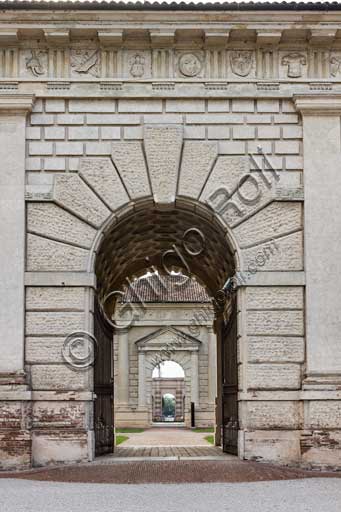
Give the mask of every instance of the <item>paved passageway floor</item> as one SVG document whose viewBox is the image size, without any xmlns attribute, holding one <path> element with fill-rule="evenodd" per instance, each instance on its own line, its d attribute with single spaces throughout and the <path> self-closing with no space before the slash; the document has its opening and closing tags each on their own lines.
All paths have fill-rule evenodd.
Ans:
<svg viewBox="0 0 341 512">
<path fill-rule="evenodd" d="M 211 446 L 204 437 L 213 433 L 196 432 L 185 428 L 176 428 L 165 426 L 167 427 L 154 427 L 147 429 L 140 433 L 129 433 L 126 435 L 130 438 L 124 442 L 124 447 L 141 446 L 205 446 Z"/>
</svg>

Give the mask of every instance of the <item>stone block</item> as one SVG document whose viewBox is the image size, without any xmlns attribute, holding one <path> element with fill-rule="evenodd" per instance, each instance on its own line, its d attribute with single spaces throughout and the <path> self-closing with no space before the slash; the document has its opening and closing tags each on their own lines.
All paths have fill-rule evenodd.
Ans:
<svg viewBox="0 0 341 512">
<path fill-rule="evenodd" d="M 268 114 L 247 114 L 246 119 L 246 123 L 249 124 L 259 124 L 263 125 L 264 124 L 270 124 L 272 121 L 272 116 Z"/>
<path fill-rule="evenodd" d="M 279 100 L 275 99 L 258 99 L 257 102 L 257 112 L 260 113 L 264 113 L 273 112 L 275 113 L 279 112 Z"/>
<path fill-rule="evenodd" d="M 27 364 L 42 363 L 51 363 L 55 364 L 64 362 L 63 353 L 63 349 L 65 342 L 65 336 L 57 337 L 50 336 L 46 337 L 42 336 L 27 336 L 25 340 L 25 359 Z"/>
<path fill-rule="evenodd" d="M 279 139 L 280 137 L 280 127 L 278 126 L 273 126 L 269 125 L 271 126 L 259 126 L 257 129 L 257 133 L 258 139 Z"/>
<path fill-rule="evenodd" d="M 279 287 L 248 287 L 246 290 L 246 308 L 249 309 L 303 309 L 304 305 L 304 291 L 303 287 L 292 287 L 283 286 Z"/>
<path fill-rule="evenodd" d="M 57 123 L 61 125 L 83 125 L 84 123 L 84 117 L 86 117 L 82 114 L 58 114 L 57 117 Z"/>
<path fill-rule="evenodd" d="M 150 125 L 145 127 L 145 133 L 144 137 L 146 157 L 147 159 L 150 177 L 153 190 L 154 200 L 158 203 L 172 203 L 175 199 L 178 172 L 182 148 L 183 132 L 182 126 L 174 125 L 156 126 Z M 159 177 L 162 176 L 162 181 Z"/>
<path fill-rule="evenodd" d="M 51 429 L 56 428 L 71 429 L 69 428 L 80 429 L 84 429 L 88 427 L 88 406 L 87 402 L 73 401 L 68 402 L 64 401 L 37 401 L 33 403 L 32 412 L 32 427 L 35 429 L 43 429 L 47 428 Z"/>
<path fill-rule="evenodd" d="M 275 390 L 276 389 L 301 389 L 301 367 L 299 364 L 289 363 L 278 364 L 264 363 L 247 364 L 247 388 L 251 390 L 252 389 L 264 390 L 269 389 Z"/>
<path fill-rule="evenodd" d="M 81 142 L 57 142 L 56 145 L 56 154 L 59 155 L 83 155 L 83 143 Z"/>
<path fill-rule="evenodd" d="M 116 100 L 110 99 L 70 99 L 69 104 L 69 113 L 75 113 L 82 112 L 87 113 L 91 112 L 96 113 L 111 113 L 109 112 L 115 113 L 116 109 Z"/>
<path fill-rule="evenodd" d="M 245 413 L 243 416 L 245 418 L 242 425 L 243 428 L 251 429 L 270 430 L 278 430 L 289 429 L 294 430 L 302 428 L 303 418 L 303 411 L 302 402 L 296 401 L 263 401 L 255 400 L 246 402 Z"/>
<path fill-rule="evenodd" d="M 276 141 L 275 144 L 275 152 L 281 154 L 299 154 L 300 152 L 300 145 L 298 141 Z"/>
<path fill-rule="evenodd" d="M 186 114 L 186 123 L 189 124 L 200 124 L 198 125 L 207 124 L 211 125 L 216 124 L 244 124 L 244 115 L 236 113 L 237 114 L 223 113 L 214 113 L 216 114 L 210 113 L 212 114 Z"/>
<path fill-rule="evenodd" d="M 143 197 L 150 194 L 150 189 L 147 170 L 144 155 L 142 150 L 142 146 L 140 142 L 131 141 L 127 142 L 113 142 L 112 147 L 112 159 L 131 198 Z"/>
<path fill-rule="evenodd" d="M 26 310 L 40 310 L 83 311 L 85 298 L 85 290 L 81 287 L 26 287 Z"/>
<path fill-rule="evenodd" d="M 242 254 L 243 260 L 242 269 L 248 273 L 254 274 L 260 271 L 273 271 L 277 270 L 290 271 L 303 270 L 303 233 L 300 231 L 257 246 L 249 249 L 243 249 Z"/>
<path fill-rule="evenodd" d="M 248 99 L 233 99 L 232 102 L 232 112 L 254 112 L 255 108 L 254 100 Z"/>
<path fill-rule="evenodd" d="M 141 120 L 139 115 L 127 114 L 128 115 L 120 114 L 87 114 L 86 118 L 88 125 L 139 125 Z"/>
<path fill-rule="evenodd" d="M 140 100 L 136 99 L 120 99 L 118 103 L 118 112 L 121 113 L 130 113 L 128 112 L 135 113 L 162 112 L 162 99 L 144 99 Z"/>
<path fill-rule="evenodd" d="M 208 139 L 215 139 L 219 140 L 230 139 L 230 129 L 228 125 L 215 125 L 211 126 L 208 126 Z"/>
<path fill-rule="evenodd" d="M 63 99 L 46 99 L 45 104 L 45 111 L 48 112 L 64 112 L 65 110 L 65 100 Z"/>
<path fill-rule="evenodd" d="M 42 166 L 40 158 L 26 158 L 25 163 L 25 167 L 26 171 L 40 171 Z"/>
<path fill-rule="evenodd" d="M 161 114 L 147 114 L 143 115 L 143 118 L 144 124 L 182 124 L 183 122 L 183 117 L 181 114 L 173 113 L 165 113 Z"/>
<path fill-rule="evenodd" d="M 205 112 L 205 101 L 197 99 L 166 99 L 166 112 Z"/>
<path fill-rule="evenodd" d="M 305 345 L 303 337 L 299 337 L 287 336 L 283 337 L 279 336 L 248 336 L 247 340 L 248 348 L 248 361 L 251 362 L 294 362 L 303 363 L 305 355 Z"/>
<path fill-rule="evenodd" d="M 205 126 L 201 126 L 193 125 L 194 126 L 189 125 L 185 125 L 184 128 L 184 138 L 187 139 L 205 139 L 206 135 L 205 130 Z"/>
<path fill-rule="evenodd" d="M 65 171 L 66 169 L 66 163 L 65 158 L 53 157 L 51 158 L 44 158 L 44 160 L 43 167 L 45 171 Z"/>
<path fill-rule="evenodd" d="M 51 142 L 30 142 L 29 145 L 29 155 L 52 155 L 53 153 L 53 146 Z"/>
<path fill-rule="evenodd" d="M 284 464 L 297 462 L 300 458 L 300 433 L 296 431 L 276 431 L 257 431 L 245 432 L 244 447 L 244 458 L 248 460 L 255 460 L 265 462 L 270 462 Z"/>
<path fill-rule="evenodd" d="M 99 130 L 97 127 L 91 126 L 76 126 L 72 127 L 68 127 L 68 139 L 71 140 L 95 140 L 99 138 Z"/>
<path fill-rule="evenodd" d="M 275 114 L 274 117 L 274 123 L 277 124 L 297 124 L 299 119 L 297 114 Z"/>
<path fill-rule="evenodd" d="M 84 312 L 69 312 L 65 311 L 61 312 L 56 312 L 50 311 L 48 312 L 30 311 L 26 313 L 26 336 L 44 336 L 48 335 L 55 336 L 67 336 L 74 332 L 84 330 L 85 323 Z"/>
<path fill-rule="evenodd" d="M 89 156 L 106 156 L 110 155 L 111 151 L 111 146 L 110 142 L 104 141 L 106 142 L 87 142 L 86 145 L 86 154 Z"/>
<path fill-rule="evenodd" d="M 208 112 L 229 112 L 230 108 L 229 107 L 229 100 L 213 99 L 208 99 Z"/>
<path fill-rule="evenodd" d="M 27 270 L 30 271 L 86 271 L 89 254 L 87 250 L 81 248 L 75 247 L 61 243 L 31 234 L 27 234 Z"/>
<path fill-rule="evenodd" d="M 282 112 L 285 113 L 296 113 L 296 110 L 294 104 L 292 100 L 284 100 L 283 98 L 282 103 Z"/>
<path fill-rule="evenodd" d="M 285 169 L 290 170 L 303 169 L 303 157 L 301 156 L 286 156 L 285 159 Z"/>
<path fill-rule="evenodd" d="M 219 154 L 232 155 L 244 155 L 246 150 L 245 147 L 245 143 L 242 141 L 221 141 L 219 144 Z"/>
<path fill-rule="evenodd" d="M 98 195 L 107 206 L 113 211 L 130 200 L 118 175 L 110 159 L 108 158 L 83 158 L 80 162 L 80 167 L 79 172 L 82 177 L 91 188 L 95 190 Z"/>
<path fill-rule="evenodd" d="M 121 131 L 120 127 L 116 126 L 103 126 L 101 129 L 101 138 L 104 140 L 113 140 L 120 139 L 121 137 Z"/>
<path fill-rule="evenodd" d="M 253 139 L 255 136 L 255 128 L 252 126 L 235 126 L 232 131 L 233 135 L 233 139 Z"/>
<path fill-rule="evenodd" d="M 133 140 L 142 140 L 143 138 L 143 127 L 141 126 L 128 126 L 123 128 L 124 138 L 124 139 Z"/>
<path fill-rule="evenodd" d="M 282 135 L 283 139 L 301 139 L 303 135 L 303 131 L 302 126 L 294 126 L 288 125 L 282 127 Z"/>
<path fill-rule="evenodd" d="M 56 177 L 54 189 L 54 195 L 55 201 L 86 221 L 96 227 L 99 227 L 107 218 L 110 214 L 109 210 L 83 181 L 76 175 L 60 175 Z"/>
<path fill-rule="evenodd" d="M 249 219 L 235 228 L 233 231 L 241 248 L 248 247 L 285 234 L 301 229 L 303 221 L 302 216 L 302 207 L 300 203 L 278 202 L 274 202 L 264 208 Z"/>
<path fill-rule="evenodd" d="M 305 428 L 317 430 L 328 429 L 337 429 L 341 430 L 341 400 L 312 400 L 308 402 L 308 411 L 307 416 L 305 419 Z"/>
<path fill-rule="evenodd" d="M 49 431 L 41 430 L 37 430 L 32 433 L 32 454 L 33 452 L 32 462 L 33 466 L 43 466 L 49 464 L 58 464 L 58 462 L 66 463 L 85 462 L 89 460 L 88 435 L 86 431 L 83 432 L 78 430 L 72 431 L 60 429 L 56 430 L 49 429 Z"/>
<path fill-rule="evenodd" d="M 39 127 L 26 127 L 26 139 L 29 140 L 40 140 L 41 138 L 41 128 Z"/>
<path fill-rule="evenodd" d="M 195 198 L 198 198 L 215 161 L 218 153 L 218 146 L 216 142 L 200 141 L 186 141 L 184 144 L 181 167 L 180 171 L 179 194 Z"/>
<path fill-rule="evenodd" d="M 30 119 L 31 126 L 32 125 L 53 125 L 54 123 L 54 115 L 50 114 L 42 114 L 39 113 L 35 114 L 31 114 Z"/>
<path fill-rule="evenodd" d="M 87 248 L 91 248 L 93 240 L 96 234 L 96 230 L 87 224 L 55 204 L 47 203 L 31 203 L 27 205 L 27 223 L 28 231 L 41 235 L 54 238 L 61 241 L 81 246 Z"/>
<path fill-rule="evenodd" d="M 259 310 L 249 310 L 247 314 L 247 334 L 254 335 L 275 335 L 279 336 L 283 335 L 294 336 L 304 336 L 304 321 L 303 312 L 300 310 L 269 310 L 265 311 Z"/>
</svg>

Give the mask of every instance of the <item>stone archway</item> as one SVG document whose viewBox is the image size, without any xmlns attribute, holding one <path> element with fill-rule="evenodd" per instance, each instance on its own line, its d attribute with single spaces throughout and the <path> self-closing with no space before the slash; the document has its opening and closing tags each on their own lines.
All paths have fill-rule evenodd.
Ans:
<svg viewBox="0 0 341 512">
<path fill-rule="evenodd" d="M 172 246 L 179 242 L 186 243 L 185 232 L 193 227 L 201 231 L 205 239 L 205 253 L 201 259 L 187 253 L 187 262 L 192 272 L 202 280 L 214 295 L 236 271 L 245 273 L 238 296 L 239 374 L 240 390 L 271 388 L 272 364 L 254 364 L 267 359 L 266 348 L 259 335 L 272 336 L 274 327 L 284 336 L 303 336 L 301 312 L 286 312 L 293 300 L 300 304 L 301 289 L 291 286 L 296 280 L 286 279 L 285 271 L 300 269 L 302 255 L 301 204 L 284 200 L 291 194 L 284 183 L 270 185 L 263 172 L 255 185 L 255 173 L 251 179 L 248 158 L 227 156 L 216 142 L 183 141 L 181 125 L 145 126 L 144 142 L 113 142 L 112 158 L 81 158 L 78 173 L 56 175 L 51 183 L 45 184 L 45 196 L 32 194 L 28 207 L 27 270 L 42 272 L 69 272 L 69 280 L 57 294 L 49 295 L 48 288 L 30 292 L 47 294 L 54 322 L 61 322 L 60 332 L 67 334 L 74 330 L 84 329 L 93 332 L 92 306 L 96 289 L 100 298 L 113 289 L 119 288 L 125 277 L 146 269 L 146 253 L 150 265 L 160 266 L 163 252 L 170 250 L 168 264 L 182 265 Z M 275 437 L 281 458 L 288 440 L 298 438 L 296 419 L 290 427 L 287 436 L 276 436 L 276 427 L 281 421 L 276 400 L 269 405 L 246 400 L 243 409 L 240 456 L 262 453 L 261 444 Z M 93 425 L 91 420 L 76 431 L 61 432 L 33 429 L 36 463 L 44 463 L 58 451 L 62 460 L 68 460 L 68 447 L 75 447 L 70 460 L 93 457 Z M 92 388 L 92 370 L 77 375 L 57 367 L 56 380 L 64 380 L 69 389 L 84 392 L 77 401 L 80 411 L 90 419 L 93 405 Z M 275 312 L 268 315 L 258 311 L 259 305 L 266 308 L 266 300 L 262 294 L 262 285 L 270 286 L 280 308 L 285 310 L 284 316 Z M 286 386 L 288 371 L 290 379 L 289 389 L 297 389 L 300 385 L 298 365 L 291 365 L 276 376 L 278 389 Z M 32 388 L 38 390 L 43 386 L 52 391 L 60 386 L 43 374 L 42 367 L 33 369 Z M 258 405 L 274 411 L 273 431 L 264 435 Z M 77 314 L 58 311 L 58 295 L 78 301 Z M 27 313 L 28 333 L 34 332 L 33 321 L 37 320 L 35 313 Z M 260 253 L 259 272 L 251 272 L 250 267 Z M 286 400 L 287 409 L 297 411 L 298 402 Z M 67 393 L 60 406 L 72 408 Z M 255 435 L 249 437 L 247 425 L 252 425 Z M 49 452 L 43 451 L 48 438 Z M 274 243 L 277 251 L 276 257 L 272 257 Z M 297 351 L 300 351 L 300 338 L 297 338 Z M 44 329 L 51 333 L 52 329 L 48 324 Z M 56 404 L 50 403 L 46 407 L 54 408 Z M 33 299 L 29 294 L 28 308 Z M 297 451 L 291 457 L 298 459 Z M 245 293 L 250 284 L 250 293 Z"/>
</svg>

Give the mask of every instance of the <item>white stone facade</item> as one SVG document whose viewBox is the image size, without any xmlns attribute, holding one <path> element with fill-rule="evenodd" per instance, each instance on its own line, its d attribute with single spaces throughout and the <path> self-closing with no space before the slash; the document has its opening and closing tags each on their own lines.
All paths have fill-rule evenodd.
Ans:
<svg viewBox="0 0 341 512">
<path fill-rule="evenodd" d="M 340 200 L 341 12 L 320 13 L 284 12 L 172 11 L 168 13 L 135 11 L 78 11 L 69 21 L 67 13 L 58 10 L 1 10 L 0 47 L 0 270 L 2 289 L 0 304 L 1 359 L 0 364 L 0 467 L 7 468 L 94 459 L 94 380 L 92 368 L 77 372 L 66 365 L 62 354 L 66 336 L 76 331 L 94 332 L 94 296 L 106 294 L 129 274 L 141 269 L 142 258 L 151 254 L 151 264 L 156 264 L 159 250 L 170 250 L 189 228 L 197 227 L 205 234 L 205 254 L 189 263 L 213 293 L 237 270 L 238 276 L 239 457 L 289 464 L 340 467 L 341 444 L 340 254 L 341 204 Z M 264 153 L 267 158 L 266 169 L 259 173 Z M 170 243 L 163 244 L 166 225 Z M 142 233 L 150 225 L 149 239 Z"/>
</svg>

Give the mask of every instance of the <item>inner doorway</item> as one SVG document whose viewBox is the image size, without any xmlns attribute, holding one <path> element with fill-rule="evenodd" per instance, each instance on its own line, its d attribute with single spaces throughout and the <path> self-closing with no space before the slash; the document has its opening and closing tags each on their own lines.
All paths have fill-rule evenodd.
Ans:
<svg viewBox="0 0 341 512">
<path fill-rule="evenodd" d="M 154 369 L 152 375 L 152 420 L 153 424 L 164 423 L 171 424 L 178 423 L 182 424 L 185 420 L 185 412 L 184 408 L 186 396 L 185 391 L 185 373 L 182 367 L 174 361 L 169 360 L 160 362 Z"/>
<path fill-rule="evenodd" d="M 226 232 L 212 214 L 209 208 L 201 205 L 199 210 L 195 202 L 183 204 L 179 201 L 174 207 L 164 210 L 151 205 L 133 209 L 107 229 L 97 252 L 96 269 L 98 284 L 98 296 L 102 317 L 109 320 L 112 330 L 112 337 L 126 338 L 127 324 L 139 317 L 143 304 L 139 306 L 131 301 L 124 303 L 123 314 L 120 319 L 120 324 L 113 322 L 115 308 L 121 301 L 125 293 L 124 286 L 133 289 L 132 283 L 147 272 L 154 274 L 181 274 L 182 278 L 195 279 L 208 291 L 213 311 L 214 331 L 217 339 L 216 346 L 216 402 L 214 414 L 214 439 L 216 445 L 222 446 L 225 451 L 230 449 L 229 443 L 224 443 L 224 438 L 229 431 L 225 425 L 231 425 L 238 434 L 238 417 L 237 394 L 223 405 L 223 383 L 227 380 L 223 373 L 227 370 L 227 365 L 222 364 L 222 359 L 226 333 L 222 327 L 231 301 L 230 294 L 224 292 L 226 284 L 235 273 L 235 253 Z M 101 407 L 107 411 L 111 409 L 111 414 L 102 415 L 99 423 L 97 416 L 95 423 L 111 427 L 116 424 L 117 416 L 113 415 L 113 403 L 119 389 L 123 389 L 124 374 L 119 375 L 119 384 L 115 387 L 113 395 L 107 395 L 106 399 L 110 407 Z M 148 413 L 145 398 L 145 379 L 140 379 L 136 392 L 140 397 L 135 414 L 145 418 Z M 138 361 L 135 362 L 135 372 L 142 373 L 146 371 L 144 363 L 147 350 L 146 339 L 140 344 Z M 195 361 L 199 355 L 195 349 L 195 336 L 185 333 L 186 342 L 191 343 L 191 360 Z M 126 349 L 112 359 L 114 368 L 118 361 L 117 357 L 126 358 L 130 351 Z M 192 374 L 200 380 L 200 364 L 193 364 Z M 190 397 L 190 403 L 195 403 L 199 392 L 197 387 Z M 237 335 L 231 343 L 237 344 Z M 108 385 L 113 384 L 111 375 Z M 102 330 L 99 322 L 96 328 Z M 96 429 L 96 439 L 100 435 Z M 186 406 L 186 399 L 181 401 Z M 194 321 L 193 330 L 197 326 Z"/>
</svg>

